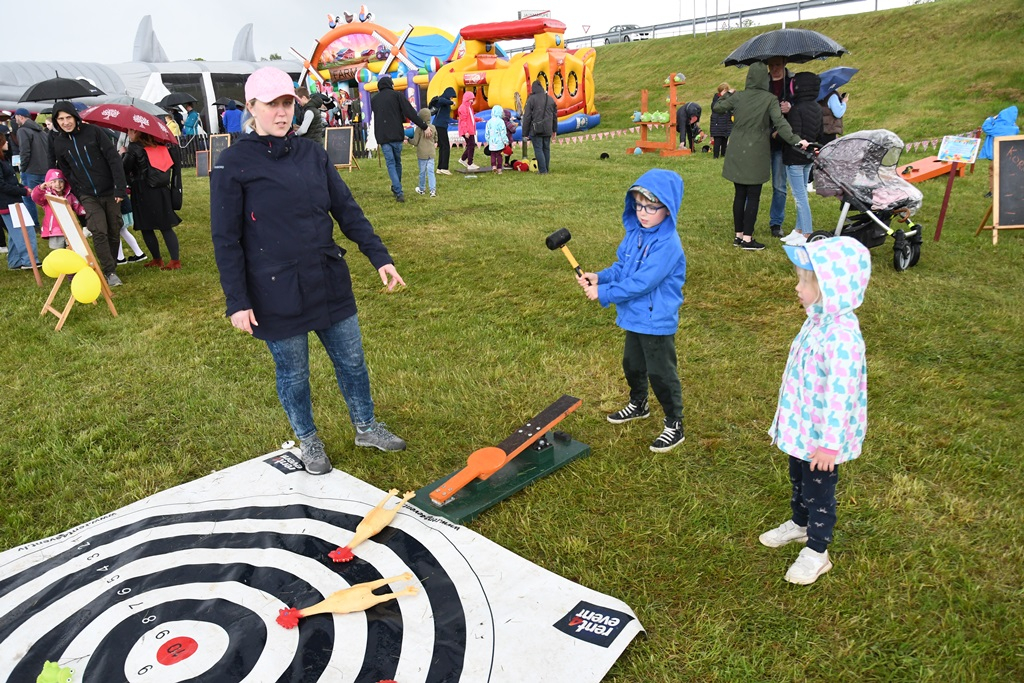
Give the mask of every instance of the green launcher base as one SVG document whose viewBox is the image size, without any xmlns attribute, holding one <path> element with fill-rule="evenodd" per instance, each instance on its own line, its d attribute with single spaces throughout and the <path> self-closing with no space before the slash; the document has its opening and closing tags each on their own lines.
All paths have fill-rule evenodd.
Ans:
<svg viewBox="0 0 1024 683">
<path fill-rule="evenodd" d="M 443 506 L 438 506 L 430 499 L 429 494 L 453 475 L 449 474 L 418 490 L 410 503 L 429 514 L 444 518 L 459 524 L 468 524 L 486 510 L 516 493 L 535 481 L 553 472 L 575 460 L 590 454 L 590 447 L 573 439 L 567 434 L 555 431 L 548 436 L 549 445 L 539 450 L 529 447 L 486 480 L 476 479 L 457 493 Z"/>
</svg>

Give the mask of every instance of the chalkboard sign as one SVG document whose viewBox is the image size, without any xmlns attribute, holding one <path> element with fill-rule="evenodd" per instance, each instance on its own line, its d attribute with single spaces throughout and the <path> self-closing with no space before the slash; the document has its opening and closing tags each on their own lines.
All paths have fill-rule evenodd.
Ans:
<svg viewBox="0 0 1024 683">
<path fill-rule="evenodd" d="M 353 126 L 331 127 L 326 129 L 324 145 L 331 163 L 337 168 L 347 167 L 350 171 L 353 165 L 357 165 L 352 156 L 353 134 Z"/>
<path fill-rule="evenodd" d="M 195 154 L 195 162 L 197 177 L 208 177 L 210 169 L 209 158 L 209 150 L 198 150 Z"/>
<path fill-rule="evenodd" d="M 211 172 L 216 165 L 219 156 L 231 143 L 231 134 L 217 134 L 210 136 L 210 143 L 209 168 Z"/>
<path fill-rule="evenodd" d="M 999 229 L 1015 228 L 1024 230 L 1024 136 L 998 137 L 994 141 L 993 157 L 995 165 L 994 172 L 994 225 Z"/>
</svg>

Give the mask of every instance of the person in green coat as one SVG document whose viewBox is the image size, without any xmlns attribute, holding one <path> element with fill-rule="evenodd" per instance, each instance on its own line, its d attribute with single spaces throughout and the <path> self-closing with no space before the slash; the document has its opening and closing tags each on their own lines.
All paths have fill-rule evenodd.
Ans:
<svg viewBox="0 0 1024 683">
<path fill-rule="evenodd" d="M 795 134 L 782 114 L 778 99 L 769 91 L 769 73 L 766 64 L 756 63 L 749 67 L 744 91 L 729 90 L 713 104 L 713 114 L 732 114 L 734 121 L 729 143 L 729 153 L 725 159 L 722 175 L 735 185 L 733 213 L 735 231 L 734 246 L 753 251 L 764 250 L 764 245 L 753 239 L 754 226 L 759 207 L 762 185 L 770 179 L 771 163 L 770 135 L 773 127 L 786 143 L 807 149 L 808 143 Z"/>
</svg>

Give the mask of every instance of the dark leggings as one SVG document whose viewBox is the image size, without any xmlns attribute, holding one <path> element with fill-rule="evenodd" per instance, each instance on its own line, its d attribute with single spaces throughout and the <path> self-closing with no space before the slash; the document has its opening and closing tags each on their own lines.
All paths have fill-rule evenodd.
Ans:
<svg viewBox="0 0 1024 683">
<path fill-rule="evenodd" d="M 177 236 L 173 229 L 160 230 L 169 253 L 171 260 L 179 260 L 179 244 Z M 151 253 L 153 259 L 161 259 L 161 253 L 155 230 L 142 230 L 142 234 L 144 242 Z"/>
<path fill-rule="evenodd" d="M 438 153 L 437 170 L 448 170 L 450 159 L 450 143 L 448 133 L 447 125 L 443 126 L 435 126 L 435 137 L 438 147 Z"/>
<path fill-rule="evenodd" d="M 467 162 L 467 164 L 472 165 L 473 161 L 476 144 L 476 136 L 475 135 L 464 135 L 463 137 L 466 143 L 466 146 L 461 158 Z"/>
<path fill-rule="evenodd" d="M 725 157 L 728 141 L 728 136 L 713 136 L 713 158 Z"/>
<path fill-rule="evenodd" d="M 759 208 L 760 196 L 763 184 L 753 185 L 744 185 L 734 182 L 735 192 L 733 207 L 733 213 L 735 232 L 749 236 L 753 236 L 754 226 Z"/>
</svg>

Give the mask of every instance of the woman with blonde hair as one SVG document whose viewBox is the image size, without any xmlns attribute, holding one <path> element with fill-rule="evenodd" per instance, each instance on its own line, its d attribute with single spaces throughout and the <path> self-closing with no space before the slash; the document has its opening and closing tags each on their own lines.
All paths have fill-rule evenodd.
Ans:
<svg viewBox="0 0 1024 683">
<path fill-rule="evenodd" d="M 718 87 L 712 101 L 712 114 L 710 120 L 710 133 L 713 143 L 713 158 L 725 157 L 729 137 L 732 131 L 733 120 L 731 114 L 714 113 L 714 106 L 725 93 L 734 91 L 727 82 L 723 82 Z"/>
</svg>

